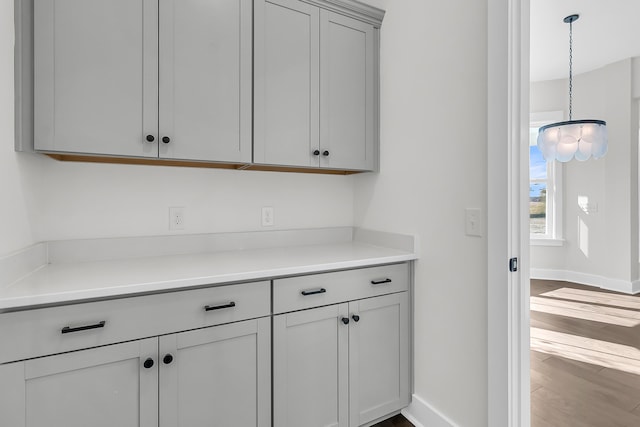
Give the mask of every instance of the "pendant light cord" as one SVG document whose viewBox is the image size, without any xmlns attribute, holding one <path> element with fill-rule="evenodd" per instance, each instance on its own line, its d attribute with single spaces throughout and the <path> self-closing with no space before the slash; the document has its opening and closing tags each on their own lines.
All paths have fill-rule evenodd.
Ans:
<svg viewBox="0 0 640 427">
<path fill-rule="evenodd" d="M 572 78 L 572 52 L 573 54 L 572 45 L 572 25 L 573 21 L 568 22 L 570 26 L 569 43 L 569 120 L 572 121 L 572 91 L 573 87 Z"/>
</svg>

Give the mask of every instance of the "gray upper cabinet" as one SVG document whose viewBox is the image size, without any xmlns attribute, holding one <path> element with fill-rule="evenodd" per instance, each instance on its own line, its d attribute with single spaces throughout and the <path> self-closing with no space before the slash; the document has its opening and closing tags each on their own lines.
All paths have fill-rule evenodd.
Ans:
<svg viewBox="0 0 640 427">
<path fill-rule="evenodd" d="M 331 12 L 321 10 L 321 51 L 320 62 L 321 66 L 320 119 L 320 166 L 341 169 L 356 169 L 369 170 L 374 168 L 374 99 L 374 30 L 372 25 Z"/>
<path fill-rule="evenodd" d="M 254 59 L 255 73 L 254 116 L 254 159 L 255 163 L 301 166 L 319 166 L 319 156 L 312 153 L 319 148 L 319 8 L 296 0 L 257 0 L 255 4 L 255 55 Z"/>
<path fill-rule="evenodd" d="M 252 0 L 160 0 L 159 73 L 159 117 L 159 157 L 164 158 L 211 161 L 251 162 L 251 24 Z"/>
<path fill-rule="evenodd" d="M 212 161 L 251 162 L 251 0 L 182 1 L 168 0 L 42 0 L 34 3 L 34 149 L 43 151 Z"/>
<path fill-rule="evenodd" d="M 296 0 L 256 0 L 255 10 L 254 143 L 254 163 L 352 170 L 372 170 L 376 168 L 376 146 L 377 112 L 376 102 L 377 30 L 372 23 L 363 21 Z"/>
<path fill-rule="evenodd" d="M 34 146 L 35 150 L 157 157 L 157 145 L 145 143 L 143 138 L 145 134 L 157 135 L 157 111 L 158 94 L 157 77 L 157 2 L 152 0 L 41 0 L 34 3 Z"/>
<path fill-rule="evenodd" d="M 378 62 L 379 29 L 384 12 L 352 0 L 19 0 L 20 5 L 17 32 L 17 109 L 16 150 L 35 150 L 71 160 L 79 155 L 226 163 L 268 169 L 272 166 L 352 171 L 376 170 L 378 165 Z"/>
</svg>

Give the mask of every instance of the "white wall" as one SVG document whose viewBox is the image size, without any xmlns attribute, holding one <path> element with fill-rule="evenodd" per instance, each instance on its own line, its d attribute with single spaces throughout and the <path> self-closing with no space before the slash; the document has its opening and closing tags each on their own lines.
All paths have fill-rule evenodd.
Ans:
<svg viewBox="0 0 640 427">
<path fill-rule="evenodd" d="M 261 230 L 261 206 L 274 206 L 275 227 L 268 229 L 282 229 L 348 226 L 353 224 L 353 177 L 186 168 L 127 165 L 87 164 L 59 162 L 40 155 L 14 152 L 13 45 L 14 36 L 13 13 L 13 0 L 0 0 L 0 85 L 2 89 L 0 101 L 0 214 L 0 256 L 38 241 L 62 239 L 168 234 L 168 206 L 182 206 L 186 208 L 186 233 L 195 233 Z"/>
<path fill-rule="evenodd" d="M 637 252 L 638 241 L 637 170 L 638 121 L 637 106 L 632 94 L 633 72 L 633 61 L 629 59 L 574 77 L 573 119 L 593 118 L 606 120 L 609 134 L 609 151 L 604 158 L 597 160 L 591 159 L 585 162 L 571 161 L 564 165 L 564 221 L 565 245 L 560 247 L 531 246 L 531 266 L 533 270 L 560 270 L 579 273 L 596 284 L 630 283 L 637 278 L 638 257 Z M 531 84 L 531 112 L 558 110 L 568 111 L 566 80 L 545 81 Z M 579 198 L 587 198 L 589 203 L 598 207 L 595 212 L 585 212 L 578 204 Z"/>
<path fill-rule="evenodd" d="M 415 304 L 415 394 L 460 426 L 485 426 L 487 422 L 487 303 L 486 238 L 466 237 L 464 226 L 464 207 L 479 207 L 486 213 L 487 82 L 487 3 L 476 1 L 431 3 L 420 0 L 389 1 L 381 33 L 381 169 L 378 175 L 356 176 L 356 225 L 417 235 L 421 243 L 420 258 L 416 265 Z"/>
<path fill-rule="evenodd" d="M 197 233 L 348 226 L 353 224 L 353 178 L 349 176 L 317 176 L 319 175 L 150 166 L 69 163 L 46 159 L 41 164 L 42 187 L 37 191 L 37 211 L 34 229 L 37 240 L 168 234 L 168 206 L 185 206 L 186 233 Z M 261 206 L 274 206 L 275 227 L 261 227 Z"/>
<path fill-rule="evenodd" d="M 13 0 L 0 0 L 0 7 L 0 255 L 28 245 L 34 242 L 34 238 L 29 215 L 30 195 L 27 190 L 30 179 L 24 175 L 24 163 L 13 149 L 14 131 L 13 46 L 14 39 L 13 6 Z"/>
</svg>

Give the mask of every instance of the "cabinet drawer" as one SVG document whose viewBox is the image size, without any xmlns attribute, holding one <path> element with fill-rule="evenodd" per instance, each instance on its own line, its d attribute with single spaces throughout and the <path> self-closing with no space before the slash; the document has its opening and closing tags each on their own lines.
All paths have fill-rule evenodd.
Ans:
<svg viewBox="0 0 640 427">
<path fill-rule="evenodd" d="M 0 314 L 0 363 L 86 348 L 146 337 L 270 315 L 270 290 L 268 281 L 264 281 L 126 298 L 22 311 Z"/>
<path fill-rule="evenodd" d="M 273 280 L 273 310 L 275 314 L 342 302 L 402 291 L 409 289 L 409 265 L 405 263 L 391 265 L 304 276 Z"/>
</svg>

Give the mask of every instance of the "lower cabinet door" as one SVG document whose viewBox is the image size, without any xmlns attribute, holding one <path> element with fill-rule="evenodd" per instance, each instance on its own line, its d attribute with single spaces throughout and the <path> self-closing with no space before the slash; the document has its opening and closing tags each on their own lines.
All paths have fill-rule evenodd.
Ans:
<svg viewBox="0 0 640 427">
<path fill-rule="evenodd" d="M 360 300 L 349 303 L 349 315 L 351 319 L 349 334 L 350 417 L 350 426 L 354 427 L 362 425 L 409 405 L 410 393 L 409 377 L 410 371 L 409 348 L 409 314 L 408 291 L 384 296 Z"/>
<path fill-rule="evenodd" d="M 273 317 L 273 327 L 274 427 L 348 427 L 348 335 L 349 331 L 348 318 L 348 304 L 344 303 L 318 308 L 278 315 Z"/>
<path fill-rule="evenodd" d="M 23 427 L 153 427 L 158 425 L 157 374 L 157 338 L 152 338 L 12 363 L 0 366 L 0 426 Z"/>
<path fill-rule="evenodd" d="M 261 318 L 174 334 L 160 337 L 159 348 L 160 376 L 160 427 L 269 427 L 271 423 L 271 396 L 270 317 Z"/>
</svg>

